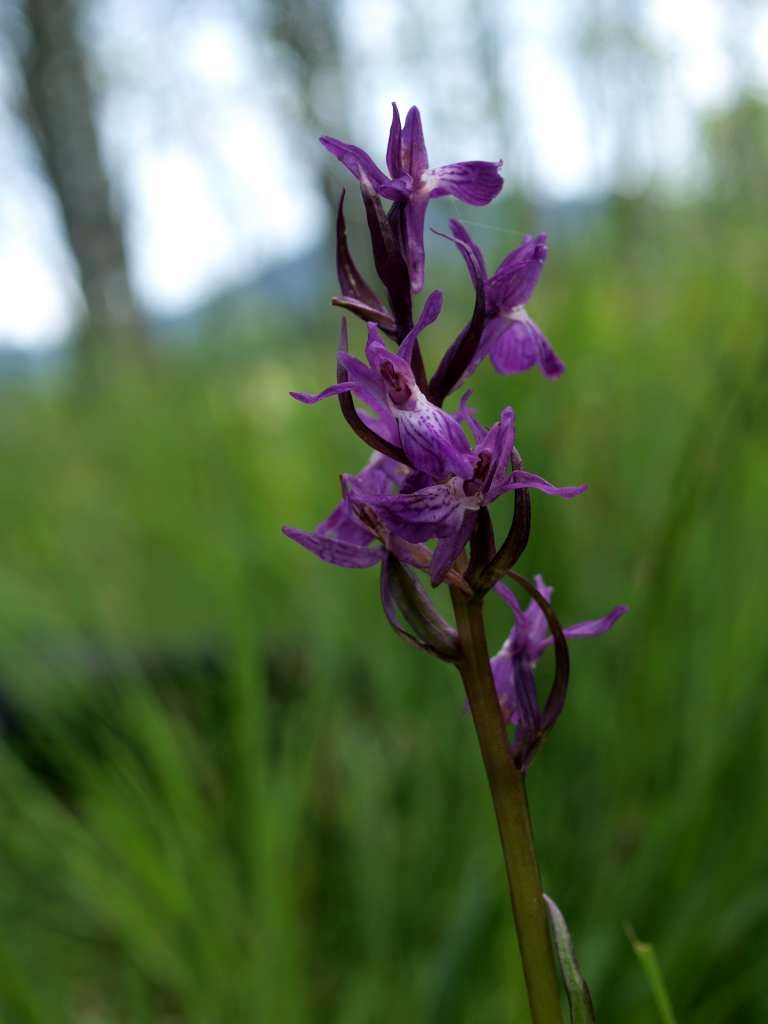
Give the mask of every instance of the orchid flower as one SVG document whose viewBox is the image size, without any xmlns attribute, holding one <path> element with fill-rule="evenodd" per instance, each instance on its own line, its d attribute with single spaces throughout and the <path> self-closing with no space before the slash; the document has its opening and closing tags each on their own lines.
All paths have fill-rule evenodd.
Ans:
<svg viewBox="0 0 768 1024">
<path fill-rule="evenodd" d="M 503 180 L 498 172 L 501 162 L 468 161 L 430 168 L 419 111 L 415 106 L 410 109 L 402 127 L 397 105 L 393 103 L 393 114 L 386 157 L 388 177 L 365 151 L 353 145 L 328 136 L 321 137 L 320 141 L 364 186 L 372 188 L 375 193 L 402 206 L 406 255 L 413 293 L 422 291 L 424 276 L 424 225 L 427 205 L 430 199 L 449 195 L 471 205 L 486 205 L 496 197 L 501 189 Z"/>
</svg>

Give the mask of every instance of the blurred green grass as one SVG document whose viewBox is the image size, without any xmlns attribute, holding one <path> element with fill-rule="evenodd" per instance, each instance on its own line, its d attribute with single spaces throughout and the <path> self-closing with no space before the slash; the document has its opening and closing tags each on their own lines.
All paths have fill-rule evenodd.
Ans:
<svg viewBox="0 0 768 1024">
<path fill-rule="evenodd" d="M 524 999 L 490 802 L 456 674 L 397 642 L 380 614 L 374 572 L 344 572 L 316 561 L 279 535 L 280 524 L 313 527 L 338 499 L 338 472 L 356 470 L 366 456 L 331 404 L 308 410 L 289 401 L 288 389 L 322 387 L 333 375 L 334 328 L 312 334 L 286 323 L 220 351 L 210 339 L 202 354 L 161 356 L 148 380 L 118 373 L 88 394 L 56 380 L 5 393 L 0 408 L 0 676 L 4 690 L 24 712 L 36 747 L 63 788 L 40 779 L 9 744 L 0 751 L 0 1007 L 7 1022 L 111 1022 L 488 1022 L 525 1020 Z M 534 537 L 520 567 L 555 583 L 555 606 L 564 622 L 597 615 L 623 600 L 632 611 L 607 638 L 573 646 L 572 690 L 564 716 L 532 768 L 529 789 L 546 888 L 566 913 L 600 1019 L 638 1024 L 654 1019 L 653 1002 L 622 930 L 627 919 L 656 947 L 678 1017 L 692 1024 L 763 1021 L 768 1015 L 763 979 L 768 928 L 768 749 L 764 691 L 768 645 L 763 623 L 766 562 L 768 305 L 765 258 L 754 231 L 682 210 L 662 217 L 641 210 L 628 240 L 608 224 L 557 248 L 532 309 L 569 367 L 562 381 L 497 378 L 485 367 L 476 381 L 476 403 L 486 421 L 505 402 L 514 404 L 526 466 L 559 483 L 590 482 L 588 494 L 572 504 L 534 496 Z M 168 651 L 190 656 L 214 649 L 223 667 L 212 676 L 202 667 L 168 688 L 148 679 L 139 652 Z M 445 330 L 459 326 L 469 300 L 461 280 L 444 313 Z M 502 607 L 489 607 L 492 644 L 510 628 Z M 425 347 L 433 358 L 447 337 L 433 328 Z M 93 659 L 120 672 L 94 682 Z"/>
</svg>

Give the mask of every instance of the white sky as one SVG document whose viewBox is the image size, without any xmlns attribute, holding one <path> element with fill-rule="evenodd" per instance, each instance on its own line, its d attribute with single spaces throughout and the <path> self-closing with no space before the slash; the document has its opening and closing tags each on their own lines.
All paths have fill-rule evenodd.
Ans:
<svg viewBox="0 0 768 1024">
<path fill-rule="evenodd" d="M 153 311 L 179 312 L 224 285 L 278 257 L 297 253 L 319 238 L 322 207 L 294 140 L 282 133 L 278 102 L 288 89 L 266 47 L 257 60 L 235 22 L 204 1 L 178 18 L 161 3 L 105 0 L 94 28 L 102 62 L 115 71 L 103 112 L 107 148 L 128 212 L 130 261 L 139 296 Z M 509 83 L 521 122 L 514 127 L 518 167 L 512 166 L 472 105 L 483 85 L 464 55 L 469 0 L 445 6 L 438 26 L 441 63 L 419 77 L 403 39 L 400 7 L 392 0 L 370 4 L 365 18 L 344 19 L 352 26 L 347 58 L 355 69 L 350 118 L 361 128 L 355 140 L 382 162 L 392 100 L 421 106 L 434 164 L 463 158 L 505 158 L 505 171 L 538 191 L 565 199 L 587 194 L 606 182 L 602 176 L 612 143 L 610 132 L 595 130 L 611 121 L 612 94 L 605 96 L 606 111 L 592 109 L 566 55 L 567 0 L 541 0 L 512 14 L 501 4 L 497 15 L 504 38 L 501 73 Z M 28 346 L 60 339 L 71 325 L 78 304 L 76 280 L 58 228 L 56 209 L 34 168 L 34 156 L 8 110 L 14 86 L 0 52 L 0 340 Z M 726 103 L 734 84 L 727 52 L 727 29 L 717 0 L 653 0 L 646 8 L 667 78 L 648 145 L 637 157 L 648 172 L 682 180 L 690 168 L 692 122 L 690 112 Z M 751 38 L 752 70 L 768 82 L 768 11 L 761 17 Z M 462 127 L 448 138 L 454 111 Z M 346 0 L 359 15 L 359 0 Z"/>
</svg>

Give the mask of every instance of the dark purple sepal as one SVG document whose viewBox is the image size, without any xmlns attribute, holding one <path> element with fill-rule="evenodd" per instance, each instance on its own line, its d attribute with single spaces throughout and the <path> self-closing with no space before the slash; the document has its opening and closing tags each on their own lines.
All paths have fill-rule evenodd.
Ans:
<svg viewBox="0 0 768 1024">
<path fill-rule="evenodd" d="M 392 555 L 388 555 L 381 566 L 381 600 L 387 619 L 399 636 L 407 642 L 444 660 L 454 662 L 459 659 L 459 645 L 457 633 L 441 616 L 412 572 Z M 403 628 L 402 622 L 406 623 L 413 632 Z"/>
<path fill-rule="evenodd" d="M 513 518 L 506 536 L 498 551 L 482 570 L 477 573 L 471 584 L 478 593 L 486 593 L 512 569 L 522 555 L 529 541 L 531 528 L 531 503 L 528 489 L 517 489 L 515 494 Z M 517 449 L 513 446 L 511 456 L 511 464 L 514 472 L 522 471 L 523 461 Z"/>
<path fill-rule="evenodd" d="M 386 289 L 397 328 L 398 339 L 402 340 L 413 325 L 412 314 L 410 276 L 406 260 L 401 248 L 400 240 L 396 235 L 384 210 L 380 199 L 369 182 L 363 178 L 361 182 L 361 192 L 365 208 L 375 265 L 379 277 Z"/>
<path fill-rule="evenodd" d="M 447 396 L 460 384 L 475 360 L 483 334 L 486 318 L 485 268 L 482 262 L 482 257 L 477 248 L 470 245 L 460 237 L 451 237 L 438 232 L 434 232 L 452 241 L 456 245 L 468 266 L 475 290 L 475 302 L 471 319 L 445 353 L 429 384 L 429 397 L 434 404 L 441 406 Z"/>
<path fill-rule="evenodd" d="M 382 561 L 386 553 L 383 548 L 356 544 L 351 542 L 288 527 L 282 527 L 283 534 L 308 550 L 324 561 L 339 567 L 348 568 L 368 568 Z"/>
<path fill-rule="evenodd" d="M 329 136 L 321 136 L 318 141 L 333 155 L 360 181 L 367 181 L 377 193 L 391 200 L 407 198 L 412 190 L 412 183 L 406 175 L 397 179 L 389 179 L 380 169 L 366 152 L 359 147 Z"/>
<path fill-rule="evenodd" d="M 470 560 L 466 575 L 470 581 L 492 562 L 496 554 L 495 539 L 493 525 L 490 514 L 487 507 L 481 507 L 478 511 L 478 518 L 470 542 Z"/>
<path fill-rule="evenodd" d="M 394 101 L 392 104 L 393 113 L 386 156 L 386 161 L 389 172 L 393 179 L 399 178 L 403 173 L 403 169 L 401 156 L 402 134 L 402 129 L 398 107 Z"/>
<path fill-rule="evenodd" d="M 525 489 L 519 489 L 515 492 L 513 519 L 507 534 L 497 553 L 475 578 L 470 580 L 471 585 L 476 592 L 482 594 L 488 592 L 517 562 L 524 552 L 530 538 L 531 524 L 531 505 L 529 491 Z"/>
<path fill-rule="evenodd" d="M 512 660 L 512 691 L 511 698 L 514 702 L 515 714 L 513 720 L 516 726 L 514 745 L 521 750 L 534 749 L 541 729 L 542 713 L 539 706 L 534 670 L 530 663 L 519 655 L 513 655 Z"/>
<path fill-rule="evenodd" d="M 349 312 L 366 322 L 375 322 L 387 335 L 394 335 L 396 331 L 396 325 L 391 313 L 387 310 L 383 311 L 375 307 L 367 305 L 362 301 L 353 297 L 340 295 L 332 297 L 331 304 Z"/>
<path fill-rule="evenodd" d="M 521 770 L 526 770 L 537 748 L 552 729 L 564 706 L 567 694 L 570 666 L 569 652 L 565 635 L 557 617 L 548 602 L 535 585 L 514 571 L 509 571 L 508 575 L 522 587 L 543 613 L 552 635 L 555 655 L 555 668 L 553 681 L 536 730 L 533 734 L 528 730 L 520 730 L 512 745 L 512 755 L 515 762 Z"/>
<path fill-rule="evenodd" d="M 395 323 L 392 314 L 381 301 L 356 267 L 349 250 L 343 206 L 346 193 L 343 189 L 338 206 L 336 224 L 336 235 L 337 239 L 336 254 L 337 275 L 342 294 L 332 300 L 333 304 L 347 309 L 367 321 L 372 320 L 388 331 L 395 331 Z"/>
</svg>

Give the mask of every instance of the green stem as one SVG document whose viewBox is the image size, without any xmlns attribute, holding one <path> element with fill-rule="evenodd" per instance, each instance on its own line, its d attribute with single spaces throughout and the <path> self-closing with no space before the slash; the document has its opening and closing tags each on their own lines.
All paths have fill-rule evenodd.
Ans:
<svg viewBox="0 0 768 1024">
<path fill-rule="evenodd" d="M 490 787 L 500 835 L 533 1024 L 561 1024 L 560 1000 L 554 956 L 530 821 L 524 775 L 512 761 L 506 728 L 496 694 L 490 667 L 482 610 L 482 598 L 469 598 L 455 588 L 451 590 L 462 652 L 458 665 L 465 687 L 481 750 Z"/>
</svg>

